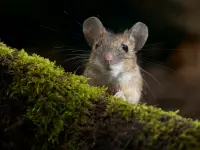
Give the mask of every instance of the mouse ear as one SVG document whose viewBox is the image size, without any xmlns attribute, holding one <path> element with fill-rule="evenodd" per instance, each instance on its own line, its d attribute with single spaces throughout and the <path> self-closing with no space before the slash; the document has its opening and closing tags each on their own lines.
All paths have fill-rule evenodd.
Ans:
<svg viewBox="0 0 200 150">
<path fill-rule="evenodd" d="M 141 49 L 144 45 L 147 40 L 148 36 L 148 28 L 144 23 L 140 22 L 139 22 L 135 24 L 134 24 L 130 30 L 129 29 L 130 35 L 131 36 L 128 38 L 133 39 L 135 40 L 135 49 L 136 51 Z"/>
<path fill-rule="evenodd" d="M 103 33 L 107 32 L 106 31 L 103 25 L 99 19 L 95 17 L 91 17 L 87 19 L 86 19 L 83 24 L 83 33 L 87 41 L 90 45 L 91 46 L 93 45 L 95 41 L 99 40 L 99 39 Z"/>
</svg>

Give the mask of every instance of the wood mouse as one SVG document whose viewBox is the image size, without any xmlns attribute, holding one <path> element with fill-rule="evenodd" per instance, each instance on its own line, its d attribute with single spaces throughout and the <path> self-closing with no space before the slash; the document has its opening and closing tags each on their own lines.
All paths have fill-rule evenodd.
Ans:
<svg viewBox="0 0 200 150">
<path fill-rule="evenodd" d="M 83 33 L 86 40 L 91 47 L 92 48 L 90 56 L 85 68 L 83 75 L 84 77 L 89 78 L 88 84 L 94 86 L 104 86 L 108 88 L 108 92 L 129 102 L 135 104 L 139 102 L 142 92 L 143 83 L 143 79 L 141 75 L 140 68 L 137 63 L 136 52 L 142 48 L 147 40 L 148 36 L 148 28 L 143 22 L 138 22 L 131 27 L 130 29 L 126 30 L 122 33 L 113 33 L 110 31 L 108 31 L 97 17 L 90 17 L 84 21 L 83 26 Z"/>
</svg>

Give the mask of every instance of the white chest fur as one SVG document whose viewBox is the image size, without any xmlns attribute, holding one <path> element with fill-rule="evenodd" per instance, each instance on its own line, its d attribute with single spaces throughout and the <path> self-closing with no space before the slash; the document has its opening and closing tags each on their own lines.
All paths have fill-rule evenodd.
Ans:
<svg viewBox="0 0 200 150">
<path fill-rule="evenodd" d="M 118 82 L 120 85 L 120 90 L 124 93 L 125 99 L 125 100 L 129 101 L 129 102 L 134 104 L 138 102 L 141 96 L 141 90 L 142 78 L 140 73 L 139 68 L 135 68 L 135 71 L 133 72 L 124 72 L 124 68 L 122 63 L 112 66 L 113 71 L 111 71 L 111 76 L 116 79 L 115 82 Z"/>
<path fill-rule="evenodd" d="M 102 74 L 97 73 L 93 71 L 89 68 L 84 72 L 84 76 L 87 77 L 88 77 L 92 80 L 89 80 L 89 84 L 93 85 L 98 86 L 104 85 L 110 82 L 110 83 L 115 84 L 119 84 L 120 86 L 120 91 L 122 91 L 126 100 L 133 104 L 137 103 L 139 100 L 141 96 L 142 84 L 142 78 L 139 69 L 139 67 L 136 67 L 133 72 L 125 72 L 124 68 L 123 63 L 120 63 L 111 67 L 112 71 L 106 72 L 108 71 L 103 72 L 105 73 L 103 77 Z"/>
<path fill-rule="evenodd" d="M 124 71 L 123 67 L 124 69 L 123 64 L 121 61 L 121 63 L 111 66 L 112 71 L 110 73 L 112 74 L 110 75 L 116 78 L 123 72 L 124 72 Z"/>
</svg>

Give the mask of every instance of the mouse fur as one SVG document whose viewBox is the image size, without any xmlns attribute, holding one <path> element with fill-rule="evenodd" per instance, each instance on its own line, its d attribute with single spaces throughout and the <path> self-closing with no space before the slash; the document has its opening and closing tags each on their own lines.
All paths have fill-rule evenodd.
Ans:
<svg viewBox="0 0 200 150">
<path fill-rule="evenodd" d="M 108 92 L 129 102 L 133 104 L 138 103 L 141 97 L 142 90 L 143 84 L 143 79 L 140 70 L 140 68 L 137 63 L 137 58 L 136 54 L 138 50 L 140 50 L 144 45 L 147 39 L 148 35 L 148 29 L 146 25 L 140 22 L 135 24 L 128 30 L 126 30 L 122 33 L 115 34 L 111 32 L 106 29 L 98 18 L 94 17 L 90 17 L 84 21 L 83 26 L 83 32 L 86 40 L 92 48 L 91 53 L 85 69 L 83 75 L 84 76 L 89 79 L 87 84 L 94 86 L 104 86 L 108 88 Z M 104 56 L 107 56 L 108 53 L 112 60 L 106 60 Z"/>
</svg>

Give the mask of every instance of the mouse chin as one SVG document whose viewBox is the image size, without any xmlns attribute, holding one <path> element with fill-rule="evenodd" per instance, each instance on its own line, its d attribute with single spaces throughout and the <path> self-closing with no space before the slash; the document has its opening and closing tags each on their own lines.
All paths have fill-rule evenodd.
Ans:
<svg viewBox="0 0 200 150">
<path fill-rule="evenodd" d="M 110 64 L 111 63 L 106 63 L 104 67 L 106 71 L 113 71 L 115 69 L 114 65 Z"/>
<path fill-rule="evenodd" d="M 112 71 L 113 69 L 111 65 L 106 65 L 105 67 L 106 71 Z"/>
<path fill-rule="evenodd" d="M 113 76 L 117 76 L 124 71 L 123 67 L 123 63 L 117 63 L 119 64 L 110 65 L 106 66 L 106 70 Z"/>
</svg>

